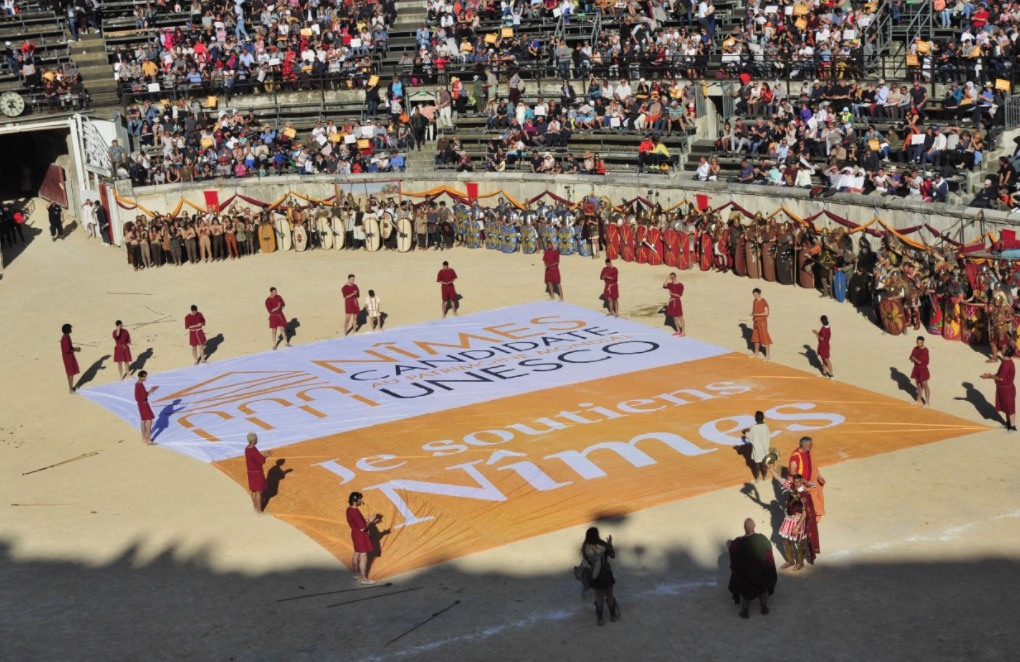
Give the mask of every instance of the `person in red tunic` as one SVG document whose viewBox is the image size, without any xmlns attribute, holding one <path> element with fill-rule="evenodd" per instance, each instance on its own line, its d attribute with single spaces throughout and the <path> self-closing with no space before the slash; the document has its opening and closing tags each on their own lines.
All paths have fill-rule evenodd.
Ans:
<svg viewBox="0 0 1020 662">
<path fill-rule="evenodd" d="M 344 299 L 345 315 L 344 334 L 345 336 L 352 332 L 356 331 L 357 320 L 360 309 L 360 291 L 358 287 L 355 283 L 355 274 L 348 274 L 347 282 L 342 288 L 342 295 Z"/>
<path fill-rule="evenodd" d="M 263 511 L 263 504 L 262 493 L 266 487 L 266 480 L 263 469 L 266 459 L 271 455 L 271 451 L 261 452 L 256 447 L 258 439 L 256 433 L 252 432 L 247 435 L 247 446 L 245 450 L 245 459 L 249 489 L 255 512 L 260 515 Z"/>
<path fill-rule="evenodd" d="M 770 347 L 773 342 L 769 334 L 768 327 L 768 319 L 770 311 L 767 301 L 762 298 L 762 291 L 756 287 L 753 291 L 752 322 L 752 335 L 751 339 L 753 346 L 753 356 L 758 356 L 760 346 L 764 349 L 765 360 L 770 360 Z"/>
<path fill-rule="evenodd" d="M 808 488 L 811 492 L 813 499 L 813 508 L 815 518 L 820 520 L 825 513 L 824 496 L 824 487 L 826 483 L 812 457 L 813 438 L 805 436 L 800 439 L 798 448 L 791 453 L 788 468 L 788 476 L 802 475 Z"/>
<path fill-rule="evenodd" d="M 544 281 L 550 300 L 555 300 L 557 293 L 561 302 L 563 300 L 563 291 L 559 269 L 560 253 L 549 241 L 543 254 L 543 260 L 545 267 Z"/>
<path fill-rule="evenodd" d="M 272 348 L 275 351 L 280 341 L 285 341 L 287 347 L 291 346 L 286 335 L 286 327 L 287 321 L 283 311 L 285 304 L 282 296 L 278 295 L 276 287 L 270 287 L 270 295 L 265 302 L 265 306 L 269 315 L 269 326 L 271 330 Z"/>
<path fill-rule="evenodd" d="M 619 318 L 618 309 L 618 302 L 619 296 L 618 281 L 619 273 L 617 268 L 612 265 L 611 259 L 605 259 L 605 265 L 600 274 L 600 278 L 604 283 L 604 287 L 603 298 L 605 299 L 609 312 L 608 314 Z"/>
<path fill-rule="evenodd" d="M 449 262 L 443 261 L 442 268 L 438 271 L 436 282 L 441 283 L 442 313 L 442 318 L 446 317 L 448 310 L 452 308 L 453 314 L 456 318 L 459 307 L 457 292 L 454 283 L 457 278 L 456 271 L 449 267 Z"/>
<path fill-rule="evenodd" d="M 147 389 L 145 383 L 147 376 L 147 371 L 143 370 L 138 373 L 138 380 L 135 386 L 135 399 L 138 407 L 141 424 L 141 430 L 143 441 L 146 445 L 154 445 L 151 436 L 153 421 L 155 417 L 153 412 L 148 402 L 148 397 L 160 387 L 156 386 Z"/>
<path fill-rule="evenodd" d="M 190 307 L 191 313 L 185 316 L 184 323 L 189 335 L 189 342 L 196 365 L 206 360 L 205 352 L 206 336 L 204 332 L 204 328 L 206 320 L 195 304 Z"/>
<path fill-rule="evenodd" d="M 666 312 L 675 331 L 674 335 L 680 337 L 685 337 L 685 325 L 681 298 L 684 292 L 684 284 L 677 282 L 676 272 L 671 272 L 664 284 L 663 288 L 669 290 L 669 298 L 666 308 Z"/>
<path fill-rule="evenodd" d="M 826 376 L 831 379 L 833 378 L 833 373 L 830 355 L 830 347 L 831 331 L 827 316 L 822 315 L 820 319 L 822 325 L 820 329 L 813 332 L 817 338 L 817 345 L 816 352 L 822 365 L 822 376 Z"/>
<path fill-rule="evenodd" d="M 996 410 L 1003 413 L 1006 420 L 1006 432 L 1016 432 L 1015 410 L 1016 390 L 1014 382 L 1015 374 L 1015 365 L 1013 359 L 1015 348 L 1007 347 L 1002 354 L 999 368 L 996 374 L 984 373 L 981 378 L 994 380 L 996 385 L 995 400 L 995 406 Z"/>
<path fill-rule="evenodd" d="M 129 331 L 123 327 L 122 321 L 117 320 L 115 324 L 115 329 L 112 335 L 115 342 L 114 356 L 114 360 L 117 365 L 119 374 L 121 379 L 126 378 L 130 372 L 130 364 L 132 360 L 132 356 L 130 348 L 131 338 Z"/>
<path fill-rule="evenodd" d="M 62 337 L 60 342 L 62 358 L 69 389 L 69 393 L 75 393 L 74 378 L 80 371 L 75 355 L 82 349 L 78 346 L 74 346 L 70 336 L 72 329 L 72 324 L 64 324 L 62 327 Z"/>
<path fill-rule="evenodd" d="M 368 577 L 368 554 L 375 549 L 369 531 L 373 526 L 382 520 L 382 515 L 376 513 L 371 522 L 367 522 L 359 509 L 363 502 L 363 495 L 359 492 L 352 492 L 349 497 L 349 506 L 346 512 L 347 521 L 351 528 L 351 534 L 354 551 L 352 562 L 354 579 L 359 580 L 361 584 L 369 585 L 377 583 Z"/>
<path fill-rule="evenodd" d="M 915 382 L 916 394 L 915 401 L 917 405 L 926 406 L 930 405 L 930 393 L 928 382 L 930 377 L 929 368 L 929 351 L 925 346 L 925 340 L 923 336 L 917 336 L 916 345 L 909 358 L 913 365 L 912 371 L 909 377 Z"/>
</svg>

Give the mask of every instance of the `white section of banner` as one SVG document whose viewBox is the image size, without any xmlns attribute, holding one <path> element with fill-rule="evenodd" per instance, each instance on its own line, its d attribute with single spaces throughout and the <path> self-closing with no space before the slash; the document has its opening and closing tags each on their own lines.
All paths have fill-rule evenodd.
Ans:
<svg viewBox="0 0 1020 662">
<path fill-rule="evenodd" d="M 247 432 L 257 432 L 263 450 L 375 425 L 535 391 L 554 388 L 652 368 L 718 356 L 730 350 L 563 303 L 540 302 L 387 330 L 381 333 L 348 337 L 250 355 L 149 376 L 147 386 L 160 386 L 149 402 L 156 416 L 152 437 L 159 445 L 207 462 L 243 455 Z M 119 382 L 84 389 L 80 393 L 133 424 L 140 423 L 132 382 Z"/>
</svg>

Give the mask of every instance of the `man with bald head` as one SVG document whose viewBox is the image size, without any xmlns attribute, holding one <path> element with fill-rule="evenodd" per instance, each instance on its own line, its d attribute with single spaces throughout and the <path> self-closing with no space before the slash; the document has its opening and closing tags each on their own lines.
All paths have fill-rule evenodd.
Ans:
<svg viewBox="0 0 1020 662">
<path fill-rule="evenodd" d="M 763 615 L 769 614 L 767 599 L 774 591 L 777 580 L 777 573 L 771 543 L 767 537 L 755 531 L 755 521 L 748 517 L 744 522 L 744 535 L 728 543 L 731 573 L 728 588 L 736 603 L 741 605 L 740 617 L 749 619 L 749 605 L 751 600 L 757 598 Z"/>
</svg>

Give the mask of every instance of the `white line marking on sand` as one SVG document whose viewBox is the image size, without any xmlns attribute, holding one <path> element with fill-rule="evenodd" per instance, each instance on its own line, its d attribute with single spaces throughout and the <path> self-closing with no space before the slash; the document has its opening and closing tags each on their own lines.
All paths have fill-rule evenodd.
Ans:
<svg viewBox="0 0 1020 662">
<path fill-rule="evenodd" d="M 560 621 L 573 617 L 581 610 L 591 610 L 591 605 L 586 602 L 584 606 L 579 606 L 567 609 L 561 609 L 535 614 L 520 620 L 482 629 L 475 632 L 433 641 L 388 654 L 364 658 L 365 662 L 377 662 L 387 659 L 400 658 L 430 652 L 455 643 L 474 642 L 500 634 L 513 629 L 520 629 L 542 624 Z M 649 589 L 628 597 L 628 602 L 664 596 L 672 596 L 704 588 L 718 587 L 717 581 L 695 581 L 665 584 L 658 584 Z"/>
</svg>

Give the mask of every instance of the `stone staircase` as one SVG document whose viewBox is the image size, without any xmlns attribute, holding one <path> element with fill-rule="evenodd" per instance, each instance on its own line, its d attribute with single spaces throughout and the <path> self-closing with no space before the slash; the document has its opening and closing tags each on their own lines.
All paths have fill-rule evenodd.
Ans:
<svg viewBox="0 0 1020 662">
<path fill-rule="evenodd" d="M 104 38 L 99 34 L 92 32 L 88 34 L 81 32 L 79 42 L 70 42 L 68 45 L 71 57 L 80 71 L 83 81 L 91 96 L 93 109 L 120 107 L 120 102 L 117 93 L 117 86 L 112 65 L 108 61 Z"/>
</svg>

